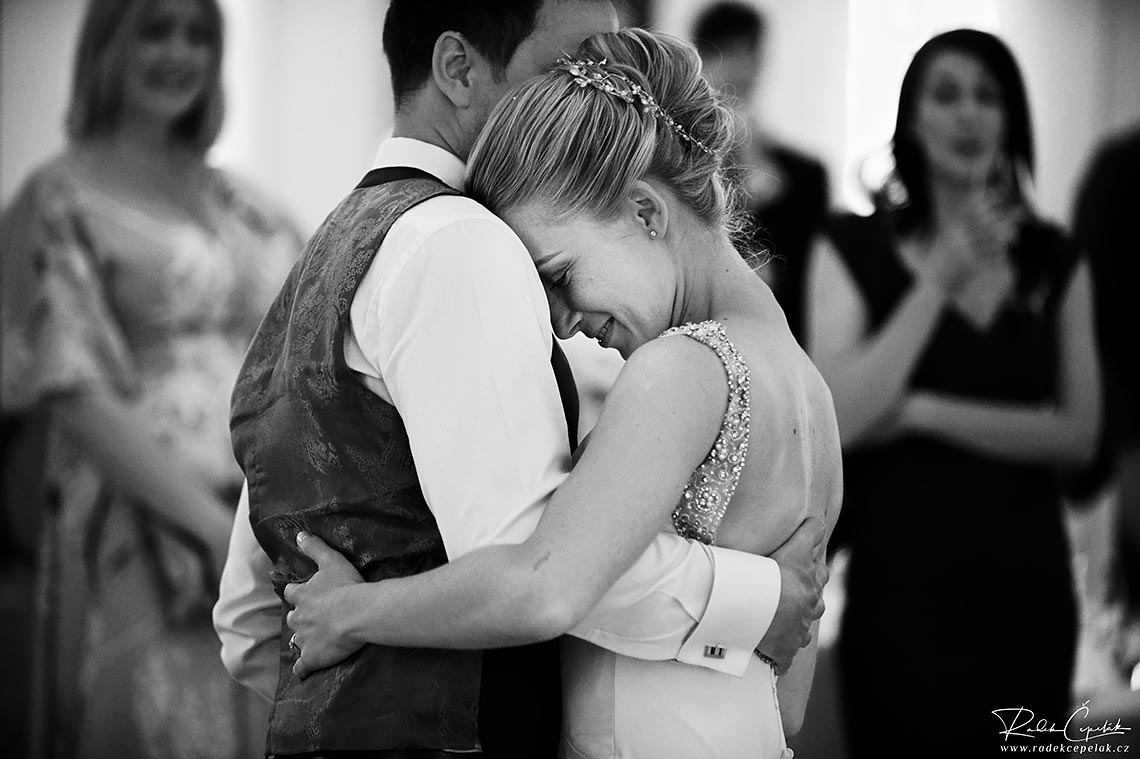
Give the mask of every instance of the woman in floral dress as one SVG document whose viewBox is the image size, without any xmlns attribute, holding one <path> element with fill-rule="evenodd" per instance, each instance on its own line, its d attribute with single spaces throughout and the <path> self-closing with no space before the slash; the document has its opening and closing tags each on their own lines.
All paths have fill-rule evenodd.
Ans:
<svg viewBox="0 0 1140 759">
<path fill-rule="evenodd" d="M 26 454 L 36 438 L 43 458 L 38 487 L 20 496 L 18 506 L 38 516 L 40 531 L 32 669 L 32 752 L 48 756 L 232 757 L 260 755 L 264 708 L 228 679 L 209 620 L 241 479 L 228 442 L 229 395 L 248 340 L 300 247 L 291 221 L 237 180 L 206 163 L 205 154 L 221 127 L 221 14 L 214 0 L 92 0 L 79 39 L 69 120 L 70 146 L 32 174 L 0 221 L 0 346 L 0 401 L 9 428 L 20 427 L 8 449 Z"/>
</svg>

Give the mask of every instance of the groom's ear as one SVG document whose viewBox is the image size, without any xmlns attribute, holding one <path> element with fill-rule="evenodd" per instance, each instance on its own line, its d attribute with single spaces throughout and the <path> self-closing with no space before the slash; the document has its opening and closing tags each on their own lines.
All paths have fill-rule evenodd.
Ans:
<svg viewBox="0 0 1140 759">
<path fill-rule="evenodd" d="M 478 54 L 461 33 L 448 31 L 441 34 L 437 39 L 433 50 L 432 63 L 432 75 L 436 85 L 456 108 L 465 108 L 470 106 L 473 100 L 473 71 L 479 60 Z"/>
<path fill-rule="evenodd" d="M 661 240 L 666 236 L 669 224 L 669 210 L 666 198 L 659 188 L 644 180 L 637 180 L 633 184 L 627 194 L 627 208 L 633 216 L 636 223 L 643 233 L 655 240 Z"/>
</svg>

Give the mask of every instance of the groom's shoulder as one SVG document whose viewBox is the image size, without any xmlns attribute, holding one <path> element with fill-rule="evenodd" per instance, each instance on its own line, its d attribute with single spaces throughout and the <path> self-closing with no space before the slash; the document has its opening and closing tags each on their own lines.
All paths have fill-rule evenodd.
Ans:
<svg viewBox="0 0 1140 759">
<path fill-rule="evenodd" d="M 484 206 L 468 196 L 448 194 L 431 198 L 407 210 L 393 225 L 393 232 L 414 234 L 424 239 L 446 232 L 463 234 L 467 230 L 482 237 L 488 236 L 510 240 L 517 240 L 517 236 L 509 226 Z"/>
</svg>

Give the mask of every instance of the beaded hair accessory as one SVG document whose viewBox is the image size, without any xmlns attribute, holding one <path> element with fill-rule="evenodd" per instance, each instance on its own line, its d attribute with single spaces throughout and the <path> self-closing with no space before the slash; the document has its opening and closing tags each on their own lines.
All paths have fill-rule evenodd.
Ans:
<svg viewBox="0 0 1140 759">
<path fill-rule="evenodd" d="M 557 60 L 556 70 L 567 72 L 580 87 L 591 86 L 631 104 L 638 103 L 655 118 L 662 120 L 683 139 L 710 155 L 715 155 L 714 151 L 694 137 L 671 117 L 655 100 L 653 96 L 623 74 L 606 68 L 607 60 L 595 61 L 587 59 L 575 60 L 565 57 Z"/>
</svg>

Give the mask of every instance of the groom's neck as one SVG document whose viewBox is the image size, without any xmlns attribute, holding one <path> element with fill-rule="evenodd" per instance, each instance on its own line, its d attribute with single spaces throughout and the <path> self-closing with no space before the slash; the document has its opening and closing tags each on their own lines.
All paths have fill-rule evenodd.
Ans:
<svg viewBox="0 0 1140 759">
<path fill-rule="evenodd" d="M 453 107 L 448 103 L 440 103 L 428 93 L 422 93 L 397 108 L 394 119 L 392 136 L 416 139 L 442 148 L 466 161 L 466 147 L 470 141 L 462 138 L 461 129 Z"/>
</svg>

